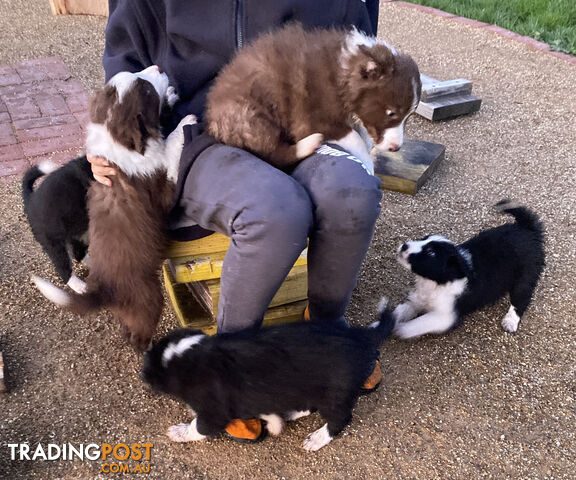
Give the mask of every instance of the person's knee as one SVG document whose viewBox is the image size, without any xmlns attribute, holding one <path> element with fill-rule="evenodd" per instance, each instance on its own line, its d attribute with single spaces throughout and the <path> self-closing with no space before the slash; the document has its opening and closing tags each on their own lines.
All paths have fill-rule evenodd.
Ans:
<svg viewBox="0 0 576 480">
<path fill-rule="evenodd" d="M 310 230 L 313 220 L 312 206 L 310 198 L 304 189 L 290 177 L 284 175 L 278 178 L 270 179 L 259 185 L 253 200 L 248 207 L 243 209 L 233 222 L 233 232 L 256 241 L 262 239 L 270 241 L 294 244 L 295 248 L 305 248 L 307 236 Z"/>
<path fill-rule="evenodd" d="M 330 174 L 320 176 L 321 180 L 315 182 L 314 197 L 316 205 L 316 213 L 320 225 L 324 228 L 342 233 L 372 230 L 380 212 L 380 204 L 382 196 L 381 183 L 377 177 L 367 174 L 365 170 L 356 163 L 345 159 L 339 159 L 333 163 Z"/>
</svg>

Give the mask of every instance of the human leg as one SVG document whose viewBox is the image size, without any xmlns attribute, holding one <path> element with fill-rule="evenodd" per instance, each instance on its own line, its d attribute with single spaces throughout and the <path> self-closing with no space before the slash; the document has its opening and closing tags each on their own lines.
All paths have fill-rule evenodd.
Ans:
<svg viewBox="0 0 576 480">
<path fill-rule="evenodd" d="M 218 308 L 218 332 L 226 332 L 259 326 L 267 307 L 300 253 L 306 246 L 306 239 L 312 223 L 312 207 L 307 193 L 293 178 L 245 151 L 222 145 L 213 145 L 200 154 L 189 171 L 180 204 L 184 215 L 198 223 L 202 227 L 228 235 L 232 239 L 222 269 L 220 300 Z"/>
<path fill-rule="evenodd" d="M 372 239 L 375 223 L 380 211 L 381 189 L 379 179 L 369 174 L 359 161 L 342 150 L 323 145 L 315 154 L 305 159 L 297 166 L 292 175 L 306 190 L 311 199 L 314 216 L 314 225 L 309 236 L 308 263 L 308 286 L 309 311 L 312 320 L 328 320 L 343 319 L 362 264 Z"/>
</svg>

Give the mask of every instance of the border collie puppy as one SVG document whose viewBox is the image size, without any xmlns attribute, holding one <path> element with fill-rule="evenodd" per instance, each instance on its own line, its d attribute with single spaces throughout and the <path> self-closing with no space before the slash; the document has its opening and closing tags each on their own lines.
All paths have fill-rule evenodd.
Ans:
<svg viewBox="0 0 576 480">
<path fill-rule="evenodd" d="M 543 228 L 538 216 L 527 208 L 504 199 L 495 206 L 499 211 L 513 216 L 516 223 L 510 223 L 484 231 L 460 245 L 456 245 L 440 235 L 427 236 L 418 241 L 406 242 L 399 247 L 397 258 L 400 264 L 414 273 L 416 277 L 415 289 L 409 294 L 408 299 L 393 311 L 397 322 L 394 332 L 398 337 L 406 339 L 432 333 L 437 334 L 447 332 L 459 324 L 464 316 L 496 301 L 509 293 L 511 307 L 501 322 L 504 331 L 516 332 L 522 316 L 528 307 L 545 264 Z"/>
<path fill-rule="evenodd" d="M 167 242 L 165 218 L 171 203 L 183 141 L 183 126 L 197 122 L 194 116 L 185 117 L 165 141 L 160 130 L 160 111 L 164 102 L 174 103 L 176 93 L 169 88 L 168 77 L 156 66 L 152 66 L 138 73 L 121 72 L 117 74 L 92 99 L 86 146 L 90 155 L 104 157 L 119 170 L 110 187 L 94 182 L 88 192 L 90 270 L 85 295 L 68 294 L 45 280 L 34 278 L 35 283 L 44 295 L 54 302 L 82 315 L 107 306 L 121 321 L 126 336 L 135 349 L 144 350 L 149 344 L 161 315 L 163 300 L 159 271 Z"/>
<path fill-rule="evenodd" d="M 88 217 L 86 207 L 86 193 L 93 180 L 90 165 L 85 156 L 70 161 L 58 169 L 52 162 L 43 162 L 28 169 L 22 179 L 22 194 L 25 212 L 35 239 L 41 246 L 50 259 L 62 281 L 77 293 L 84 293 L 86 288 L 85 283 L 72 272 L 71 255 L 78 262 L 85 258 L 88 247 Z M 46 175 L 47 176 L 37 188 L 33 189 L 35 181 Z"/>
<path fill-rule="evenodd" d="M 325 425 L 306 437 L 303 448 L 314 452 L 327 444 L 348 425 L 365 380 L 371 373 L 378 356 L 378 348 L 390 334 L 394 325 L 392 314 L 384 305 L 381 309 L 380 319 L 368 328 L 353 328 L 342 322 L 301 322 L 253 330 L 207 336 L 200 331 L 185 329 L 174 330 L 155 344 L 145 355 L 142 379 L 158 392 L 171 395 L 186 402 L 196 416 L 192 422 L 173 426 L 167 431 L 170 439 L 177 442 L 198 441 L 218 434 L 234 419 L 263 418 L 270 434 L 279 435 L 283 427 L 283 420 L 295 420 L 316 410 L 326 421 Z"/>
<path fill-rule="evenodd" d="M 349 31 L 335 29 L 306 31 L 298 24 L 292 24 L 275 32 L 261 36 L 250 45 L 242 49 L 218 75 L 207 97 L 206 119 L 208 132 L 223 143 L 250 151 L 280 169 L 287 169 L 314 152 L 324 140 L 336 143 L 362 161 L 367 170 L 373 173 L 374 169 L 367 145 L 355 128 L 358 123 L 365 128 L 378 150 L 397 151 L 403 143 L 403 129 L 407 118 L 418 106 L 421 90 L 420 76 L 416 63 L 408 56 L 400 53 L 388 44 L 353 29 Z"/>
</svg>

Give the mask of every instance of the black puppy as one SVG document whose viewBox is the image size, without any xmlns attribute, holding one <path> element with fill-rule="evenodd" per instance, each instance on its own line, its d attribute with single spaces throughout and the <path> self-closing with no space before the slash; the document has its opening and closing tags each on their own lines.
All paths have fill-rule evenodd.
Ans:
<svg viewBox="0 0 576 480">
<path fill-rule="evenodd" d="M 525 207 L 504 200 L 495 205 L 500 211 L 512 215 L 517 221 L 484 231 L 462 244 L 456 245 L 440 235 L 427 236 L 418 241 L 406 242 L 400 246 L 397 256 L 399 263 L 416 274 L 416 284 L 406 301 L 393 311 L 397 322 L 394 332 L 398 337 L 408 339 L 431 333 L 444 333 L 458 325 L 464 316 L 498 300 L 506 294 L 510 296 L 511 307 L 501 323 L 504 330 L 515 333 L 522 316 L 529 305 L 545 263 L 544 250 L 543 227 L 536 214 Z"/>
<path fill-rule="evenodd" d="M 31 167 L 24 175 L 22 182 L 22 193 L 25 212 L 35 238 L 49 257 L 62 281 L 78 293 L 85 293 L 85 283 L 72 273 L 72 265 L 69 250 L 76 261 L 80 261 L 86 256 L 88 245 L 88 216 L 86 204 L 86 193 L 93 179 L 90 165 L 84 155 L 71 161 L 57 169 L 54 164 L 47 162 Z M 35 181 L 46 174 L 47 176 L 36 190 L 33 189 Z"/>
<path fill-rule="evenodd" d="M 267 430 L 274 435 L 280 434 L 284 420 L 293 420 L 317 410 L 327 423 L 320 429 L 308 435 L 303 445 L 306 450 L 318 450 L 327 444 L 348 424 L 365 380 L 373 370 L 381 342 L 390 335 L 394 322 L 391 312 L 383 308 L 380 320 L 367 328 L 353 328 L 337 321 L 321 323 L 302 322 L 254 330 L 208 336 L 199 331 L 184 329 L 172 331 L 157 343 L 146 353 L 142 375 L 145 382 L 149 383 L 155 390 L 184 400 L 197 416 L 191 423 L 172 426 L 167 433 L 173 441 L 184 442 L 199 440 L 219 434 L 233 419 L 263 418 L 267 423 Z"/>
</svg>

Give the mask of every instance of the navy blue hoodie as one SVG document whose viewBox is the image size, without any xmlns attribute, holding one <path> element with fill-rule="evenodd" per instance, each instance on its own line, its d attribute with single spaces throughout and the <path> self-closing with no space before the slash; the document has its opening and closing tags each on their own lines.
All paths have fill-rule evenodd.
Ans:
<svg viewBox="0 0 576 480">
<path fill-rule="evenodd" d="M 138 71 L 152 64 L 159 65 L 167 74 L 182 100 L 176 106 L 174 123 L 187 114 L 193 113 L 201 118 L 208 88 L 219 71 L 230 59 L 237 50 L 260 34 L 292 21 L 297 21 L 308 27 L 348 27 L 354 25 L 359 29 L 369 34 L 374 34 L 378 9 L 378 0 L 368 0 L 369 9 L 365 0 L 109 0 L 110 13 L 106 31 L 106 44 L 103 61 L 107 81 L 119 71 Z"/>
<path fill-rule="evenodd" d="M 295 20 L 307 27 L 355 27 L 368 34 L 376 34 L 378 11 L 378 0 L 109 0 L 109 18 L 106 30 L 106 44 L 103 59 L 106 81 L 120 71 L 138 71 L 155 63 L 165 71 L 180 97 L 168 122 L 162 127 L 165 133 L 169 133 L 186 114 L 194 114 L 201 119 L 208 90 L 216 75 L 238 49 L 261 34 Z M 185 139 L 171 217 L 171 223 L 180 220 L 183 212 L 180 199 L 186 187 L 186 178 L 193 163 L 199 154 L 215 142 L 214 138 L 202 133 L 201 125 L 184 128 Z M 209 233 L 197 225 L 172 232 L 175 239 L 184 241 L 201 237 Z"/>
</svg>

